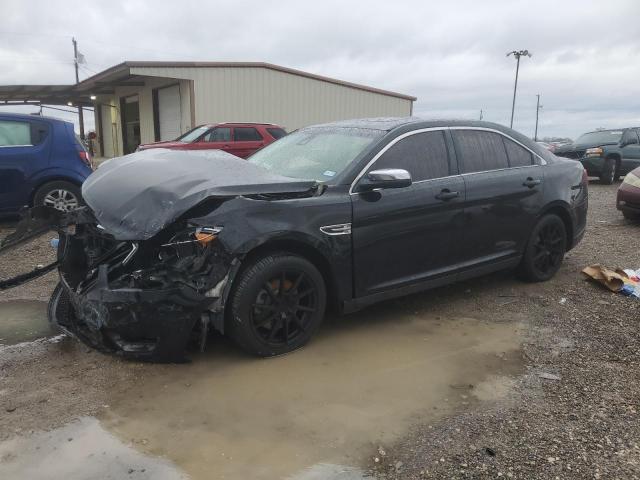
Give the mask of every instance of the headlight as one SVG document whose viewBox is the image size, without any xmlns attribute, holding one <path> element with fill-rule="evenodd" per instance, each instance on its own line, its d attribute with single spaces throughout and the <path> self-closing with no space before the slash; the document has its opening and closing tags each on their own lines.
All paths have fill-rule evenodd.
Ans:
<svg viewBox="0 0 640 480">
<path fill-rule="evenodd" d="M 601 156 L 603 153 L 603 149 L 600 147 L 596 147 L 594 148 L 590 148 L 586 150 L 586 156 Z"/>
<path fill-rule="evenodd" d="M 640 188 L 640 177 L 632 173 L 628 173 L 625 177 L 623 181 L 623 183 L 637 188 Z"/>
</svg>

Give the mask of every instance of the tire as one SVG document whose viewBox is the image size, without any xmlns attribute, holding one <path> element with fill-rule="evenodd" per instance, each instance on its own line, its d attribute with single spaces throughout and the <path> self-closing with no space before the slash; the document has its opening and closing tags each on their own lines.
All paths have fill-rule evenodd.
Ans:
<svg viewBox="0 0 640 480">
<path fill-rule="evenodd" d="M 633 222 L 640 222 L 640 214 L 627 211 L 623 210 L 622 213 L 625 219 L 626 219 Z"/>
<path fill-rule="evenodd" d="M 617 170 L 617 163 L 614 158 L 606 158 L 604 162 L 603 168 L 600 175 L 600 183 L 607 185 L 611 185 L 616 181 L 618 176 Z"/>
<path fill-rule="evenodd" d="M 534 282 L 539 282 L 551 279 L 558 271 L 562 263 L 567 247 L 567 243 L 566 228 L 561 218 L 554 214 L 548 214 L 541 218 L 533 229 L 523 256 L 520 267 L 520 275 L 525 281 Z"/>
<path fill-rule="evenodd" d="M 254 261 L 242 271 L 232 291 L 229 302 L 230 312 L 227 325 L 229 333 L 242 349 L 251 354 L 264 357 L 279 355 L 293 351 L 306 344 L 321 324 L 326 309 L 326 289 L 323 277 L 313 264 L 301 257 L 286 253 L 268 255 Z"/>
<path fill-rule="evenodd" d="M 34 196 L 34 206 L 49 206 L 65 212 L 72 211 L 82 205 L 82 200 L 80 188 L 70 182 L 64 181 L 54 181 L 45 184 L 38 189 Z"/>
<path fill-rule="evenodd" d="M 70 325 L 71 305 L 70 300 L 61 283 L 58 283 L 55 288 L 48 303 L 47 314 L 49 324 L 53 327 L 57 329 L 59 325 L 66 326 Z"/>
</svg>

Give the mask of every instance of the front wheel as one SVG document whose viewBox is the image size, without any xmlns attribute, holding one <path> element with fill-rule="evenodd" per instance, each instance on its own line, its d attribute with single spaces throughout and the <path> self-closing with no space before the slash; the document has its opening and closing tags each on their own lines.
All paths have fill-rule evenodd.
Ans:
<svg viewBox="0 0 640 480">
<path fill-rule="evenodd" d="M 553 277 L 559 269 L 563 260 L 567 246 L 566 228 L 561 218 L 553 214 L 548 214 L 541 218 L 535 226 L 532 232 L 525 250 L 520 267 L 520 272 L 523 279 L 533 282 L 546 281 Z"/>
<path fill-rule="evenodd" d="M 614 158 L 608 158 L 604 160 L 604 164 L 600 176 L 600 183 L 607 185 L 611 185 L 616 181 L 618 177 L 617 170 L 617 164 Z"/>
<path fill-rule="evenodd" d="M 286 353 L 298 349 L 308 342 L 323 320 L 326 304 L 326 289 L 323 277 L 314 265 L 302 257 L 285 253 L 267 255 L 253 262 L 241 273 L 230 299 L 230 317 L 228 321 L 228 327 L 232 337 L 246 351 L 257 356 L 272 356 Z"/>
</svg>

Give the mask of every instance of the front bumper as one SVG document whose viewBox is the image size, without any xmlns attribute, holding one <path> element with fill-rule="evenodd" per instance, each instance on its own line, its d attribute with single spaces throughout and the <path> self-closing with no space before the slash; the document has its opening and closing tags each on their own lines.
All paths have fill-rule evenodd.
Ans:
<svg viewBox="0 0 640 480">
<path fill-rule="evenodd" d="M 149 290 L 130 288 L 110 288 L 106 281 L 106 270 L 103 269 L 103 280 L 99 280 L 93 288 L 80 294 L 76 293 L 66 281 L 63 274 L 60 275 L 60 296 L 51 320 L 64 330 L 89 345 L 101 351 L 116 353 L 126 357 L 159 362 L 184 362 L 186 349 L 195 327 L 209 306 L 214 300 L 198 293 L 189 287 Z"/>
<path fill-rule="evenodd" d="M 640 216 L 640 188 L 635 187 L 624 183 L 622 183 L 617 192 L 616 206 L 618 210 L 634 214 Z"/>
</svg>

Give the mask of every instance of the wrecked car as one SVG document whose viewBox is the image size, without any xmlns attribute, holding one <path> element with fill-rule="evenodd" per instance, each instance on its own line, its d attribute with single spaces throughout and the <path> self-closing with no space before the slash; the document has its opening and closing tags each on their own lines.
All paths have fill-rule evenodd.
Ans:
<svg viewBox="0 0 640 480">
<path fill-rule="evenodd" d="M 86 207 L 66 214 L 42 208 L 29 210 L 15 233 L 4 240 L 2 247 L 5 251 L 50 228 L 59 231 L 58 261 L 40 270 L 58 268 L 60 282 L 50 302 L 50 317 L 63 329 L 96 348 L 150 360 L 175 362 L 184 358 L 186 345 L 195 336 L 203 345 L 211 329 L 230 336 L 248 352 L 262 356 L 280 355 L 303 346 L 319 327 L 328 307 L 345 314 L 373 303 L 503 269 L 517 268 L 526 281 L 545 281 L 557 273 L 566 252 L 578 243 L 585 232 L 588 198 L 586 173 L 579 163 L 559 158 L 517 132 L 488 122 L 425 121 L 414 118 L 345 121 L 299 129 L 243 161 L 219 151 L 188 152 L 154 149 L 107 161 L 82 186 Z M 14 286 L 42 273 L 38 270 L 4 282 L 2 287 Z"/>
</svg>

